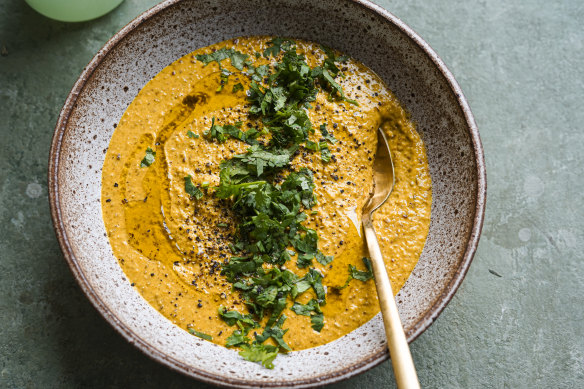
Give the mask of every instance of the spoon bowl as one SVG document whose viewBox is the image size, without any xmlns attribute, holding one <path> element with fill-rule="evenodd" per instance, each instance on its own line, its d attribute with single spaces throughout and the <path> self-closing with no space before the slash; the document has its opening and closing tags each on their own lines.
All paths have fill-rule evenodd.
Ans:
<svg viewBox="0 0 584 389">
<path fill-rule="evenodd" d="M 384 132 L 380 129 L 378 129 L 378 140 L 377 149 L 373 166 L 374 184 L 374 189 L 373 193 L 366 204 L 363 209 L 363 218 L 371 218 L 373 212 L 383 205 L 393 190 L 394 182 L 394 168 L 388 143 Z"/>
</svg>

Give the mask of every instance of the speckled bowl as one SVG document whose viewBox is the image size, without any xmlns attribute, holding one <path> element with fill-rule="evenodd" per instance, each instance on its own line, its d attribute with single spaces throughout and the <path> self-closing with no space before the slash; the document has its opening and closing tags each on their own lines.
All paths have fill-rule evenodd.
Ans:
<svg viewBox="0 0 584 389">
<path fill-rule="evenodd" d="M 172 324 L 147 303 L 130 285 L 112 254 L 103 223 L 100 202 L 101 169 L 110 138 L 123 113 L 141 88 L 162 69 L 176 59 L 198 48 L 241 35 L 281 35 L 314 40 L 342 51 L 360 60 L 380 75 L 410 112 L 426 144 L 433 183 L 432 221 L 427 242 L 419 262 L 397 299 L 408 340 L 413 341 L 435 320 L 458 288 L 470 264 L 478 242 L 483 220 L 486 191 L 486 175 L 480 138 L 468 104 L 452 75 L 431 48 L 405 24 L 383 9 L 365 0 L 258 0 L 240 1 L 218 0 L 169 0 L 142 14 L 113 37 L 97 54 L 84 70 L 69 95 L 58 120 L 51 148 L 49 170 L 50 203 L 55 229 L 65 257 L 82 289 L 104 318 L 124 337 L 152 358 L 180 372 L 213 384 L 237 387 L 309 387 L 331 383 L 356 375 L 388 359 L 386 343 L 380 315 L 346 336 L 323 346 L 278 357 L 275 370 L 267 370 L 256 364 L 243 361 L 236 352 L 196 338 Z"/>
</svg>

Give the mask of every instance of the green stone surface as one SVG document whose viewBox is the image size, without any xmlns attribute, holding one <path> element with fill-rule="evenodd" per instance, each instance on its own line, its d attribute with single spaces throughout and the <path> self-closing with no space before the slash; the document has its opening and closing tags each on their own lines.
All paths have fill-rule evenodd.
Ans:
<svg viewBox="0 0 584 389">
<path fill-rule="evenodd" d="M 583 152 L 584 94 L 584 7 L 581 0 L 548 1 L 544 0 L 441 1 L 411 0 L 407 1 L 378 1 L 418 32 L 436 50 L 459 81 L 474 111 L 485 148 L 489 189 L 486 219 L 479 249 L 464 283 L 442 315 L 411 347 L 423 388 L 584 388 L 584 205 Z M 208 387 L 157 364 L 125 341 L 100 317 L 79 289 L 64 260 L 52 230 L 47 195 L 47 161 L 54 125 L 66 96 L 85 64 L 115 32 L 156 1 L 127 0 L 111 14 L 88 23 L 70 24 L 48 20 L 31 9 L 21 0 L 3 0 L 0 4 L 0 310 L 0 388 L 53 387 L 99 388 L 108 387 L 173 388 Z M 353 379 L 334 386 L 340 388 L 394 387 L 391 366 L 387 362 Z"/>
</svg>

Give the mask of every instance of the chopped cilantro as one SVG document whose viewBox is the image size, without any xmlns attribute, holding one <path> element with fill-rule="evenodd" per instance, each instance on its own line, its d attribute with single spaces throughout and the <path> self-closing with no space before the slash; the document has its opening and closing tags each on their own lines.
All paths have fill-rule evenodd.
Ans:
<svg viewBox="0 0 584 389">
<path fill-rule="evenodd" d="M 239 91 L 243 91 L 244 89 L 243 85 L 240 83 L 238 83 L 233 85 L 232 92 L 235 93 Z"/>
<path fill-rule="evenodd" d="M 254 362 L 259 362 L 265 367 L 269 369 L 274 369 L 273 361 L 277 356 L 279 352 L 279 348 L 271 345 L 257 344 L 254 343 L 250 345 L 244 344 L 241 345 L 242 350 L 238 353 L 246 360 Z"/>
<path fill-rule="evenodd" d="M 204 196 L 203 192 L 193 184 L 191 176 L 189 175 L 184 178 L 185 182 L 185 190 L 188 195 L 198 200 Z"/>
<path fill-rule="evenodd" d="M 373 273 L 372 268 L 371 261 L 368 257 L 363 257 L 362 260 L 367 270 L 363 271 L 357 270 L 355 266 L 351 265 L 349 265 L 349 269 L 351 277 L 353 278 L 364 282 L 369 280 L 373 278 Z"/>
<path fill-rule="evenodd" d="M 312 76 L 319 79 L 323 85 L 327 86 L 331 90 L 333 94 L 337 94 L 342 100 L 355 105 L 358 105 L 357 101 L 346 98 L 346 97 L 342 88 L 335 80 L 340 71 L 334 62 L 342 62 L 346 61 L 347 57 L 337 57 L 332 50 L 325 47 L 322 48 L 327 56 L 322 65 L 312 69 Z"/>
<path fill-rule="evenodd" d="M 244 344 L 249 344 L 250 340 L 241 330 L 235 330 L 232 334 L 232 335 L 228 337 L 226 343 L 226 347 L 233 347 L 240 346 Z"/>
<path fill-rule="evenodd" d="M 305 305 L 295 302 L 291 309 L 293 311 L 297 314 L 311 317 L 311 321 L 312 327 L 315 331 L 320 332 L 324 325 L 324 316 L 317 300 L 312 299 Z"/>
<path fill-rule="evenodd" d="M 237 324 L 241 328 L 256 328 L 260 325 L 255 321 L 254 321 L 251 315 L 244 315 L 234 310 L 228 311 L 225 307 L 220 307 L 218 310 L 219 315 L 228 325 L 232 326 Z"/>
<path fill-rule="evenodd" d="M 279 348 L 285 352 L 291 351 L 291 348 L 287 345 L 283 339 L 284 334 L 289 330 L 280 328 L 287 317 L 283 314 L 274 325 L 266 327 L 261 335 L 256 335 L 256 342 L 261 343 L 265 342 L 268 338 L 272 338 Z"/>
<path fill-rule="evenodd" d="M 202 54 L 196 55 L 196 59 L 202 62 L 206 66 L 212 62 L 217 62 L 220 70 L 220 84 L 216 91 L 219 92 L 222 90 L 224 85 L 228 82 L 228 78 L 232 73 L 223 67 L 221 63 L 222 60 L 229 58 L 232 66 L 237 70 L 242 71 L 247 62 L 248 55 L 233 49 L 228 49 L 224 47 L 209 54 Z"/>
<path fill-rule="evenodd" d="M 199 138 L 199 135 L 189 130 L 188 132 L 187 130 L 187 136 L 190 138 L 195 139 Z"/>
<path fill-rule="evenodd" d="M 305 268 L 312 265 L 313 263 L 314 254 L 310 253 L 306 254 L 306 253 L 298 255 L 297 266 L 300 268 Z"/>
<path fill-rule="evenodd" d="M 246 60 L 248 57 L 248 55 L 242 53 L 235 50 L 234 49 L 230 55 L 231 65 L 237 69 L 238 70 L 242 71 Z"/>
<path fill-rule="evenodd" d="M 189 327 L 188 330 L 189 333 L 193 335 L 206 340 L 210 341 L 214 338 L 212 336 L 198 331 L 194 329 Z"/>
<path fill-rule="evenodd" d="M 140 166 L 141 168 L 145 167 L 149 167 L 155 160 L 156 152 L 154 152 L 149 146 L 146 150 L 146 153 L 144 157 L 141 162 Z"/>
<path fill-rule="evenodd" d="M 291 46 L 295 44 L 294 41 L 277 37 L 272 40 L 268 42 L 269 47 L 264 50 L 263 54 L 267 59 L 270 55 L 275 57 L 279 54 L 281 50 L 285 51 L 290 50 Z"/>
<path fill-rule="evenodd" d="M 257 144 L 256 139 L 260 134 L 256 129 L 252 128 L 244 132 L 240 129 L 241 123 L 234 125 L 224 125 L 222 126 L 215 124 L 215 117 L 213 117 L 212 122 L 211 129 L 204 131 L 203 135 L 206 139 L 210 140 L 215 139 L 220 143 L 224 143 L 228 137 L 237 139 L 245 142 L 249 144 Z"/>
<path fill-rule="evenodd" d="M 318 262 L 324 266 L 325 266 L 331 263 L 333 259 L 333 256 L 327 256 L 322 253 L 320 251 L 316 253 L 316 258 L 317 262 Z"/>
<path fill-rule="evenodd" d="M 324 139 L 329 142 L 329 143 L 334 144 L 338 141 L 333 135 L 329 133 L 326 127 L 326 123 L 322 123 L 319 128 L 323 139 Z"/>
<path fill-rule="evenodd" d="M 267 65 L 261 65 L 257 67 L 254 67 L 250 65 L 248 68 L 248 75 L 251 75 L 252 80 L 258 82 L 262 82 L 264 81 L 264 77 L 268 76 L 270 71 L 270 66 L 266 64 Z"/>
<path fill-rule="evenodd" d="M 298 315 L 311 316 L 312 311 L 319 312 L 320 312 L 320 308 L 317 301 L 313 299 L 308 302 L 308 303 L 304 305 L 297 302 L 295 302 L 291 309 L 293 311 Z"/>
<path fill-rule="evenodd" d="M 370 258 L 364 257 L 363 256 L 362 260 L 367 270 L 368 271 L 362 271 L 358 270 L 355 266 L 350 264 L 348 267 L 349 275 L 347 279 L 343 285 L 333 287 L 338 290 L 346 288 L 349 284 L 351 280 L 356 279 L 365 282 L 374 277 Z"/>
<path fill-rule="evenodd" d="M 246 151 L 220 163 L 220 183 L 215 189 L 214 196 L 227 201 L 238 221 L 235 238 L 229 245 L 232 256 L 221 265 L 221 272 L 232 285 L 234 293 L 238 293 L 250 314 L 245 314 L 221 307 L 218 314 L 227 324 L 238 327 L 227 340 L 227 347 L 241 347 L 240 355 L 247 360 L 261 363 L 268 368 L 273 368 L 273 361 L 278 353 L 292 350 L 283 339 L 288 329 L 282 327 L 286 318 L 282 311 L 301 294 L 311 291 L 315 297 L 306 304 L 293 303 L 291 309 L 298 314 L 310 316 L 313 330 L 320 332 L 325 324 L 321 308 L 326 302 L 326 294 L 322 274 L 313 267 L 315 261 L 326 267 L 334 258 L 318 250 L 318 233 L 303 225 L 316 202 L 312 172 L 305 168 L 296 171 L 291 163 L 300 150 L 320 153 L 321 160 L 326 163 L 334 159 L 328 146 L 338 141 L 327 129 L 326 123 L 319 125 L 321 139 L 317 143 L 309 139 L 315 130 L 307 112 L 320 90 L 326 89 L 330 96 L 354 103 L 346 98 L 342 88 L 335 78 L 343 75 L 336 64 L 347 59 L 324 47 L 326 57 L 320 65 L 314 68 L 308 65 L 305 56 L 297 52 L 294 41 L 274 37 L 262 53 L 267 58 L 274 57 L 271 63 L 255 67 L 248 56 L 232 49 L 222 48 L 213 53 L 196 56 L 206 65 L 216 61 L 220 70 L 220 92 L 231 74 L 220 62 L 229 58 L 233 67 L 252 79 L 246 92 L 249 103 L 249 113 L 258 120 L 259 127 L 243 131 L 240 124 L 216 124 L 214 116 L 210 128 L 202 134 L 207 141 L 222 143 L 233 138 L 250 145 Z M 282 267 L 294 257 L 299 268 L 309 268 L 303 278 Z M 361 271 L 350 265 L 350 279 L 367 280 L 371 272 Z M 185 180 L 185 191 L 199 190 L 188 176 Z M 244 86 L 238 82 L 232 89 L 233 93 L 244 90 Z M 255 338 L 252 342 L 248 336 L 251 330 L 263 327 L 263 331 L 253 331 Z M 259 135 L 267 135 L 268 142 L 258 141 Z M 275 345 L 264 344 L 269 338 Z"/>
<path fill-rule="evenodd" d="M 311 316 L 311 326 L 315 331 L 320 332 L 324 326 L 324 316 L 322 312 L 320 312 Z"/>
<path fill-rule="evenodd" d="M 232 49 L 228 49 L 224 47 L 212 53 L 208 54 L 202 54 L 196 55 L 196 59 L 202 62 L 206 66 L 212 62 L 217 62 L 221 70 L 222 69 L 221 62 L 225 59 L 229 58 L 232 66 L 238 70 L 242 70 L 248 55 L 242 53 L 236 50 Z"/>
<path fill-rule="evenodd" d="M 329 148 L 328 149 L 328 145 L 325 144 L 323 147 L 322 145 L 320 149 L 321 153 L 321 160 L 326 163 L 327 163 L 331 160 L 332 156 L 332 155 Z"/>
</svg>

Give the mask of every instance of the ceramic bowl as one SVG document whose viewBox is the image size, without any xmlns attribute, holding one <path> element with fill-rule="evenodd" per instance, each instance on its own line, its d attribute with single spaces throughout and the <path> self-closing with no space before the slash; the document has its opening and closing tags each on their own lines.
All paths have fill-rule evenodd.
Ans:
<svg viewBox="0 0 584 389">
<path fill-rule="evenodd" d="M 132 288 L 112 253 L 103 224 L 100 201 L 101 169 L 111 136 L 123 113 L 141 88 L 162 69 L 178 58 L 200 47 L 242 35 L 277 35 L 312 40 L 340 50 L 361 61 L 380 75 L 409 111 L 426 145 L 433 184 L 433 199 L 430 232 L 422 255 L 410 278 L 396 298 L 408 340 L 413 341 L 434 321 L 452 297 L 467 271 L 478 243 L 485 208 L 486 176 L 482 148 L 477 128 L 467 103 L 456 81 L 437 55 L 418 35 L 392 14 L 365 0 L 254 0 L 244 1 L 216 0 L 169 0 L 145 12 L 117 33 L 96 55 L 84 70 L 69 95 L 59 117 L 52 144 L 49 169 L 50 203 L 55 229 L 65 257 L 82 289 L 104 318 L 126 339 L 152 358 L 180 372 L 213 384 L 237 387 L 312 387 L 335 382 L 358 374 L 388 359 L 381 315 L 346 336 L 323 346 L 279 356 L 272 371 L 242 360 L 236 352 L 192 336 L 163 317 Z"/>
</svg>

